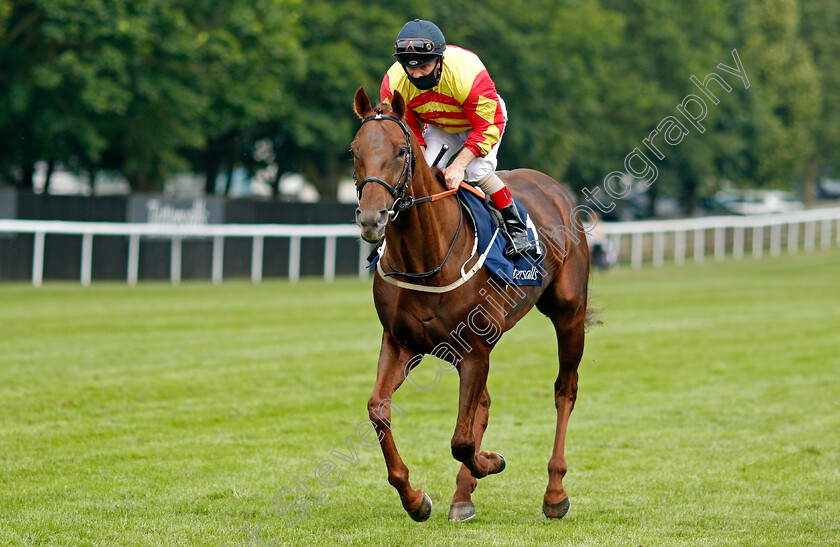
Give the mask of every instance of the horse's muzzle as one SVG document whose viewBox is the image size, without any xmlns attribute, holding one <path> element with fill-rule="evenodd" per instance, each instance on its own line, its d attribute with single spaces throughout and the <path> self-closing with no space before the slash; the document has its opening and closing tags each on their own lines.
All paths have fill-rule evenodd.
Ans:
<svg viewBox="0 0 840 547">
<path fill-rule="evenodd" d="M 364 210 L 357 208 L 355 213 L 356 223 L 361 229 L 361 237 L 365 240 L 372 243 L 378 242 L 384 235 L 385 227 L 389 219 L 389 212 L 386 208 L 379 211 Z"/>
</svg>

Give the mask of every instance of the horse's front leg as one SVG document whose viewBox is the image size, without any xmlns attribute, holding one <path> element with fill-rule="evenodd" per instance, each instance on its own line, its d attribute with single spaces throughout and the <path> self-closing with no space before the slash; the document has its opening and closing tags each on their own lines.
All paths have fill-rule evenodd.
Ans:
<svg viewBox="0 0 840 547">
<path fill-rule="evenodd" d="M 488 355 L 481 358 L 465 360 L 459 364 L 458 369 L 460 376 L 459 401 L 459 409 L 456 427 L 451 443 L 453 457 L 464 464 L 475 478 L 482 478 L 488 475 L 501 472 L 505 466 L 504 458 L 500 454 L 486 451 L 476 452 L 477 445 L 474 426 L 476 413 L 482 394 L 485 390 L 489 364 Z"/>
<path fill-rule="evenodd" d="M 475 517 L 475 507 L 472 501 L 471 496 L 477 485 L 477 480 L 466 466 L 462 464 L 456 477 L 456 483 L 457 487 L 450 507 L 449 520 L 455 522 L 462 522 Z M 489 412 L 491 400 L 486 387 L 480 399 L 475 416 L 474 433 L 476 450 L 480 450 L 482 438 L 488 424 Z"/>
<path fill-rule="evenodd" d="M 424 521 L 428 519 L 432 510 L 431 498 L 419 489 L 415 490 L 411 488 L 408 469 L 400 457 L 391 432 L 392 423 L 391 418 L 392 395 L 405 380 L 404 366 L 413 357 L 408 350 L 397 345 L 394 339 L 388 333 L 384 333 L 380 352 L 376 383 L 368 403 L 368 410 L 370 419 L 376 429 L 387 468 L 389 482 L 398 492 L 404 508 L 415 521 Z M 403 411 L 397 407 L 399 412 Z"/>
</svg>

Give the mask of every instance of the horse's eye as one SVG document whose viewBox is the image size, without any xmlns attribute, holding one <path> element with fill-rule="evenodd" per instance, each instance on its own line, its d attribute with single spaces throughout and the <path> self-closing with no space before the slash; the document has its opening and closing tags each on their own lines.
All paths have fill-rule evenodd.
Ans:
<svg viewBox="0 0 840 547">
<path fill-rule="evenodd" d="M 406 149 L 405 147 L 401 147 L 398 153 L 398 157 L 402 158 L 403 157 L 406 155 Z"/>
</svg>

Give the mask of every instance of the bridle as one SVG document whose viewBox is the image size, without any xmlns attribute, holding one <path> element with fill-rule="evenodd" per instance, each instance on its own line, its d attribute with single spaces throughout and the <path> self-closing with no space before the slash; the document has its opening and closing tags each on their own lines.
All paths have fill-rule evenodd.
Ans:
<svg viewBox="0 0 840 547">
<path fill-rule="evenodd" d="M 404 133 L 406 140 L 406 156 L 402 172 L 395 187 L 379 177 L 371 176 L 364 178 L 361 183 L 357 185 L 357 196 L 360 201 L 364 186 L 370 182 L 375 182 L 386 188 L 393 198 L 394 203 L 389 214 L 392 221 L 401 212 L 411 207 L 415 202 L 414 198 L 410 196 L 406 199 L 408 185 L 412 178 L 416 159 L 411 144 L 410 131 L 406 123 L 397 117 L 377 112 L 376 114 L 362 120 L 361 125 L 371 121 L 389 120 L 398 124 Z M 356 182 L 355 171 L 353 177 Z"/>
<path fill-rule="evenodd" d="M 395 186 L 378 177 L 371 176 L 365 177 L 357 187 L 357 198 L 361 200 L 362 191 L 365 185 L 370 182 L 375 182 L 386 188 L 394 199 L 394 203 L 389 213 L 390 220 L 394 220 L 400 213 L 419 203 L 430 202 L 455 194 L 458 188 L 416 199 L 412 196 L 406 196 L 408 186 L 412 178 L 416 160 L 411 143 L 411 133 L 406 123 L 397 117 L 377 112 L 376 114 L 363 119 L 361 125 L 371 121 L 389 120 L 398 124 L 404 133 L 406 140 L 406 157 L 402 172 Z M 463 206 L 459 200 L 459 224 L 454 238 L 442 262 L 437 268 L 421 273 L 412 273 L 399 271 L 394 268 L 386 255 L 386 260 L 393 271 L 382 275 L 387 276 L 397 275 L 415 279 L 429 277 L 440 272 L 452 254 L 463 224 Z M 353 180 L 356 181 L 355 171 Z"/>
</svg>

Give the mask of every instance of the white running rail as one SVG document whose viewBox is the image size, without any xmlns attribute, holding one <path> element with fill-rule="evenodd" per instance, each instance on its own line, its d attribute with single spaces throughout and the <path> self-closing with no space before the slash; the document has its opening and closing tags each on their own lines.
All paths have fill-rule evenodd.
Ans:
<svg viewBox="0 0 840 547">
<path fill-rule="evenodd" d="M 755 216 L 727 216 L 666 220 L 639 221 L 622 223 L 604 223 L 601 228 L 612 248 L 620 257 L 627 258 L 629 244 L 629 259 L 633 268 L 640 268 L 645 260 L 651 261 L 654 266 L 662 266 L 667 258 L 678 264 L 684 263 L 690 250 L 695 262 L 704 262 L 707 253 L 711 253 L 717 261 L 722 261 L 728 253 L 735 259 L 742 259 L 747 249 L 758 259 L 767 250 L 773 257 L 782 254 L 783 238 L 789 255 L 797 253 L 801 245 L 807 253 L 815 250 L 818 237 L 821 248 L 830 248 L 833 241 L 840 245 L 840 208 L 827 208 L 803 211 Z"/>
<path fill-rule="evenodd" d="M 263 278 L 263 247 L 265 238 L 290 238 L 288 278 L 294 283 L 300 279 L 301 243 L 302 238 L 325 238 L 324 277 L 328 282 L 335 278 L 337 238 L 359 239 L 358 269 L 360 278 L 368 278 L 366 258 L 370 249 L 370 245 L 360 239 L 358 226 L 350 224 L 306 225 L 258 224 L 254 225 L 223 224 L 192 226 L 133 223 L 77 222 L 0 219 L 0 233 L 34 234 L 32 274 L 32 285 L 41 286 L 43 282 L 45 238 L 48 234 L 78 235 L 82 237 L 80 280 L 87 287 L 91 281 L 94 236 L 123 236 L 129 239 L 127 282 L 132 286 L 138 282 L 139 256 L 141 237 L 149 236 L 171 240 L 170 280 L 174 285 L 181 281 L 182 242 L 184 238 L 212 238 L 212 282 L 223 282 L 224 238 L 252 238 L 251 280 L 258 284 Z M 667 260 L 682 264 L 690 253 L 696 262 L 703 262 L 708 252 L 721 261 L 729 253 L 736 259 L 743 258 L 748 247 L 754 257 L 760 257 L 766 251 L 775 256 L 782 253 L 783 241 L 790 255 L 798 252 L 801 246 L 807 252 L 814 251 L 818 240 L 821 248 L 830 248 L 834 242 L 840 246 L 840 207 L 771 215 L 706 217 L 685 219 L 603 223 L 600 228 L 619 257 L 628 258 L 633 268 L 640 268 L 646 260 L 659 267 Z"/>
<path fill-rule="evenodd" d="M 335 278 L 336 242 L 339 237 L 359 239 L 359 228 L 352 224 L 304 225 L 259 224 L 249 225 L 227 224 L 205 225 L 164 225 L 158 224 L 16 220 L 0 219 L 0 233 L 34 234 L 32 276 L 33 285 L 41 286 L 43 282 L 45 236 L 49 234 L 78 235 L 82 236 L 82 252 L 80 278 L 83 285 L 87 286 L 91 283 L 92 260 L 92 249 L 94 236 L 126 236 L 129 240 L 127 280 L 130 285 L 135 285 L 138 280 L 140 243 L 143 236 L 169 239 L 171 243 L 170 268 L 170 280 L 174 285 L 181 282 L 182 244 L 184 238 L 212 238 L 212 279 L 214 283 L 221 283 L 223 278 L 224 238 L 252 238 L 251 280 L 259 284 L 263 275 L 263 248 L 265 238 L 289 238 L 290 244 L 288 277 L 293 283 L 300 279 L 301 239 L 306 238 L 325 238 L 324 277 L 328 282 Z M 370 248 L 366 242 L 359 240 L 359 277 L 367 278 L 366 259 Z"/>
</svg>

